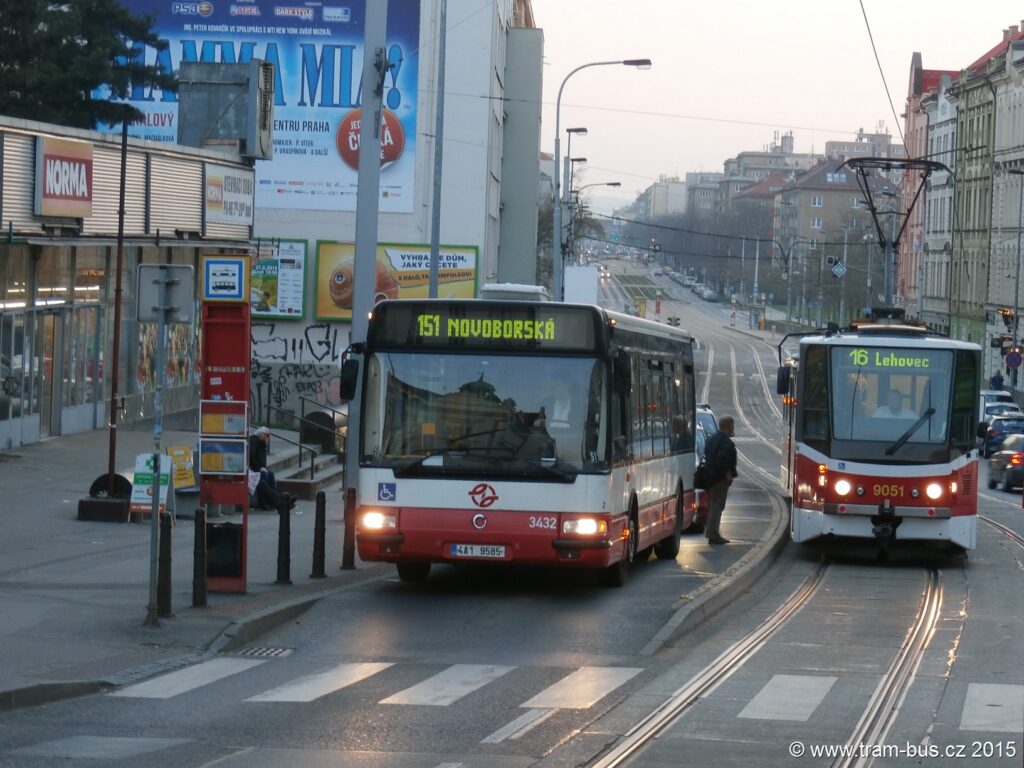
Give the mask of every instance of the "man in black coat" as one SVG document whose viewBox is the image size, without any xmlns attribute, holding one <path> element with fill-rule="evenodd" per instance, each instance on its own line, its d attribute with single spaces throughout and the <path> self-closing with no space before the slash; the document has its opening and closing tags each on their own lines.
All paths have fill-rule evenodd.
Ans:
<svg viewBox="0 0 1024 768">
<path fill-rule="evenodd" d="M 721 536 L 720 529 L 721 518 L 726 503 L 729 487 L 737 475 L 737 453 L 732 438 L 734 434 L 734 419 L 730 416 L 723 416 L 719 421 L 719 430 L 707 440 L 705 451 L 705 460 L 709 501 L 708 517 L 705 528 L 705 533 L 710 544 L 726 544 L 730 541 Z"/>
</svg>

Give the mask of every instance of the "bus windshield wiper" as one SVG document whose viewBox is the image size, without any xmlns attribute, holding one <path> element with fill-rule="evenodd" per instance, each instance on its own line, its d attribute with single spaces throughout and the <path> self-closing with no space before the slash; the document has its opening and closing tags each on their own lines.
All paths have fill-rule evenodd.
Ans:
<svg viewBox="0 0 1024 768">
<path fill-rule="evenodd" d="M 885 456 L 893 456 L 927 420 L 936 412 L 934 407 L 929 407 L 922 415 L 904 434 L 899 437 L 897 441 L 887 448 L 885 452 Z"/>
</svg>

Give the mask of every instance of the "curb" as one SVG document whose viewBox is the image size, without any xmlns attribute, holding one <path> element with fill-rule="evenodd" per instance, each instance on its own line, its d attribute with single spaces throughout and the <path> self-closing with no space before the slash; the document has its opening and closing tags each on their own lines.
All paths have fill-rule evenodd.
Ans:
<svg viewBox="0 0 1024 768">
<path fill-rule="evenodd" d="M 114 687 L 105 681 L 80 681 L 73 682 L 43 683 L 4 691 L 0 691 L 0 712 L 4 712 L 51 703 L 81 696 L 99 693 Z"/>
<path fill-rule="evenodd" d="M 675 640 L 718 613 L 756 582 L 774 562 L 787 542 L 788 526 L 782 499 L 773 494 L 768 497 L 773 508 L 772 523 L 766 533 L 754 547 L 732 566 L 721 573 L 712 581 L 694 592 L 681 597 L 688 602 L 677 610 L 640 652 L 641 655 L 654 655 L 667 643 Z"/>
</svg>

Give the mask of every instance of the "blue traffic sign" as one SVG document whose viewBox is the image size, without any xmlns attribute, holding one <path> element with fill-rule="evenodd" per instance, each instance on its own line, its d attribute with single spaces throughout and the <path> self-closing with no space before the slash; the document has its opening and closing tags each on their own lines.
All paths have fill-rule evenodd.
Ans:
<svg viewBox="0 0 1024 768">
<path fill-rule="evenodd" d="M 1024 359 L 1019 351 L 1013 350 L 1006 355 L 1005 360 L 1007 366 L 1012 369 L 1020 367 Z"/>
</svg>

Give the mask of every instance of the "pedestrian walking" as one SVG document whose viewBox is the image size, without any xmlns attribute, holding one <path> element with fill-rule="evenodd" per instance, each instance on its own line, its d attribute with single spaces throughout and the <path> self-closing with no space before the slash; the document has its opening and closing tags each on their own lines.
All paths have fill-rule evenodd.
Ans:
<svg viewBox="0 0 1024 768">
<path fill-rule="evenodd" d="M 716 545 L 730 543 L 720 532 L 721 517 L 727 500 L 729 488 L 737 475 L 737 453 L 732 438 L 735 433 L 734 420 L 732 416 L 725 415 L 719 419 L 719 430 L 708 439 L 705 448 L 705 462 L 709 502 L 708 517 L 705 527 L 705 534 L 710 544 Z"/>
</svg>

